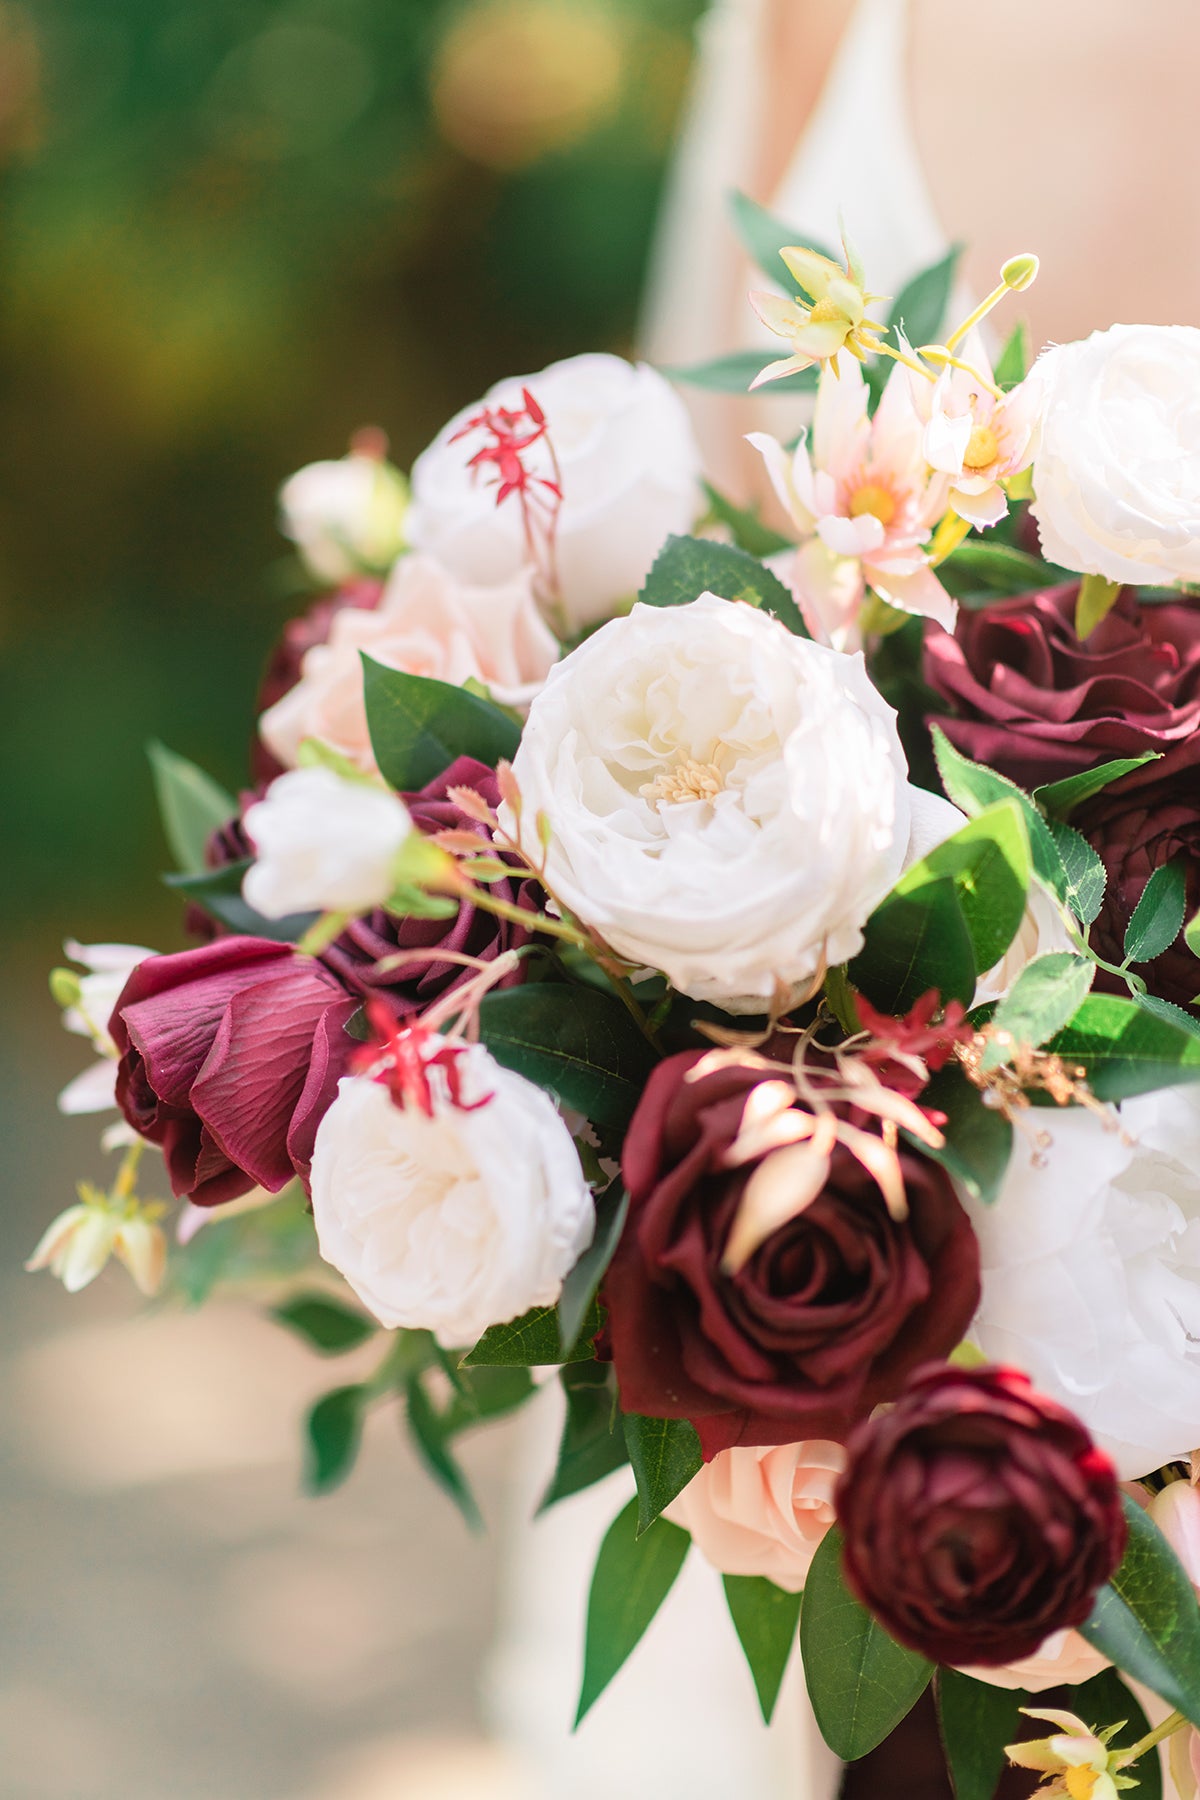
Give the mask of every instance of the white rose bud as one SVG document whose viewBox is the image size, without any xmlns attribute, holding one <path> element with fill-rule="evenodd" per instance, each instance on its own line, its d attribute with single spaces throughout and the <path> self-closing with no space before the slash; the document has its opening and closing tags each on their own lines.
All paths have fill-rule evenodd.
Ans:
<svg viewBox="0 0 1200 1800">
<path fill-rule="evenodd" d="M 699 453 L 684 404 L 665 379 L 648 366 L 605 354 L 586 354 L 555 363 L 537 375 L 506 380 L 450 421 L 416 462 L 412 471 L 413 499 L 407 527 L 410 543 L 439 557 L 464 582 L 489 585 L 509 579 L 528 558 L 519 496 L 497 503 L 497 487 L 469 465 L 477 443 L 458 435 L 482 405 L 521 409 L 526 388 L 543 411 L 561 482 L 562 504 L 557 517 L 555 554 L 564 622 L 570 632 L 608 616 L 638 592 L 668 534 L 687 534 L 704 508 Z M 529 453 L 538 476 L 554 474 L 543 445 Z"/>
<path fill-rule="evenodd" d="M 1122 1132 L 1106 1127 L 1106 1119 L 1080 1107 L 1041 1116 L 1052 1141 L 1038 1167 L 1019 1136 L 999 1198 L 992 1207 L 964 1199 L 980 1244 L 983 1299 L 970 1336 L 989 1359 L 1019 1367 L 1043 1390 L 1079 1415 L 1125 1479 L 1141 1476 L 1193 1451 L 1200 1431 L 1200 1241 L 1200 1091 L 1183 1086 L 1126 1100 L 1119 1109 Z"/>
<path fill-rule="evenodd" d="M 1117 325 L 1084 340 L 1052 348 L 1039 357 L 1034 370 L 1047 389 L 1041 441 L 1033 466 L 1034 504 L 1043 554 L 1067 568 L 1120 583 L 1167 585 L 1200 580 L 1200 370 L 1200 329 L 1192 326 Z"/>
<path fill-rule="evenodd" d="M 286 481 L 279 494 L 280 530 L 295 542 L 310 573 L 319 580 L 337 585 L 365 573 L 386 573 L 404 547 L 403 525 L 408 504 L 408 489 L 404 477 L 381 456 L 354 452 L 346 457 L 307 465 Z"/>
<path fill-rule="evenodd" d="M 628 617 L 608 623 L 553 669 L 532 707 L 513 767 L 522 802 L 520 827 L 528 856 L 540 861 L 537 815 L 549 820 L 548 884 L 559 900 L 631 962 L 662 970 L 679 991 L 739 1013 L 765 1012 L 781 985 L 794 999 L 821 969 L 850 959 L 863 944 L 863 924 L 906 865 L 915 812 L 939 811 L 939 827 L 920 833 L 930 843 L 954 829 L 954 809 L 910 788 L 893 712 L 868 680 L 862 656 L 840 654 L 794 635 L 764 612 L 706 594 L 689 605 L 664 609 L 638 604 Z"/>
<path fill-rule="evenodd" d="M 243 880 L 243 895 L 248 904 L 268 919 L 312 910 L 362 914 L 386 901 L 395 886 L 395 859 L 412 827 L 409 812 L 397 795 L 369 783 L 347 779 L 324 767 L 292 769 L 272 782 L 265 798 L 246 810 L 243 824 L 256 849 L 256 860 Z"/>
<path fill-rule="evenodd" d="M 386 1328 L 430 1329 L 445 1347 L 471 1346 L 488 1327 L 557 1300 L 566 1274 L 593 1237 L 594 1207 L 571 1136 L 548 1095 L 523 1077 L 499 1067 L 481 1046 L 461 1047 L 456 1063 L 463 1104 L 456 1104 L 436 1068 L 429 1070 L 434 1090 L 432 1113 L 394 1101 L 387 1087 L 369 1076 L 345 1076 L 317 1134 L 312 1166 L 312 1208 L 321 1251 Z"/>
</svg>

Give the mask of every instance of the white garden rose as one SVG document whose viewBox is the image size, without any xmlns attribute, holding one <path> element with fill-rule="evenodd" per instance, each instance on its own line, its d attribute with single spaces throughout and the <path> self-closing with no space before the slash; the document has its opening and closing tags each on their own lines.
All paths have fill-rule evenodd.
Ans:
<svg viewBox="0 0 1200 1800">
<path fill-rule="evenodd" d="M 435 1068 L 433 1117 L 393 1101 L 387 1087 L 367 1076 L 344 1077 L 317 1133 L 312 1165 L 312 1206 L 320 1250 L 386 1328 L 429 1329 L 445 1347 L 471 1346 L 487 1328 L 558 1300 L 564 1277 L 587 1246 L 594 1231 L 594 1207 L 571 1136 L 548 1095 L 528 1080 L 499 1066 L 481 1046 L 464 1047 L 457 1063 L 466 1107 L 455 1105 Z"/>
<path fill-rule="evenodd" d="M 655 369 L 606 354 L 584 354 L 553 364 L 539 374 L 500 382 L 481 401 L 456 415 L 418 459 L 412 471 L 413 499 L 406 530 L 412 544 L 441 558 L 463 581 L 484 584 L 506 581 L 528 560 L 519 496 L 513 495 L 498 505 L 496 484 L 469 465 L 481 439 L 457 436 L 481 406 L 521 408 L 526 387 L 544 412 L 563 491 L 556 532 L 556 559 L 563 625 L 571 632 L 606 617 L 637 593 L 668 534 L 689 533 L 704 506 L 699 453 L 683 401 Z M 529 451 L 530 467 L 546 479 L 554 474 L 543 445 Z"/>
<path fill-rule="evenodd" d="M 1192 1451 L 1200 1441 L 1200 1116 L 1200 1090 L 1185 1086 L 1140 1096 L 1121 1104 L 1121 1131 L 1108 1128 L 1102 1116 L 1080 1108 L 1038 1116 L 1053 1140 L 1039 1167 L 1019 1136 L 999 1198 L 992 1207 L 964 1199 L 981 1247 L 982 1299 L 971 1337 L 990 1359 L 1019 1367 L 1043 1390 L 1076 1413 L 1113 1459 L 1122 1478 L 1136 1478 Z"/>
<path fill-rule="evenodd" d="M 1192 326 L 1117 325 L 1083 340 L 1052 348 L 1039 357 L 1034 370 L 1047 389 L 1041 440 L 1033 465 L 1034 512 L 1045 557 L 1070 569 L 1123 583 L 1164 584 L 1200 580 L 1200 329 Z"/>
<path fill-rule="evenodd" d="M 343 458 L 309 464 L 290 477 L 279 492 L 280 530 L 295 542 L 308 569 L 318 580 L 338 584 L 364 573 L 382 573 L 388 569 L 404 547 L 403 525 L 408 502 L 408 488 L 403 476 L 381 456 L 354 452 Z"/>
<path fill-rule="evenodd" d="M 365 912 L 387 900 L 395 885 L 395 860 L 412 827 L 409 812 L 397 795 L 364 781 L 348 779 L 323 766 L 289 771 L 272 782 L 264 799 L 247 808 L 243 822 L 257 854 L 243 881 L 243 897 L 259 914 L 272 919 L 313 910 L 352 913 Z"/>
<path fill-rule="evenodd" d="M 870 683 L 861 654 L 840 654 L 798 637 L 761 610 L 705 594 L 687 606 L 663 608 L 641 605 L 599 630 L 555 668 L 532 706 L 513 767 L 522 800 L 521 833 L 530 859 L 540 859 L 537 814 L 549 820 L 548 883 L 559 900 L 631 962 L 662 970 L 679 991 L 739 1013 L 764 1012 L 781 985 L 794 999 L 823 965 L 844 962 L 861 948 L 864 922 L 905 867 L 915 811 L 953 813 L 946 803 L 911 789 L 893 712 Z M 947 833 L 921 829 L 923 845 Z"/>
</svg>

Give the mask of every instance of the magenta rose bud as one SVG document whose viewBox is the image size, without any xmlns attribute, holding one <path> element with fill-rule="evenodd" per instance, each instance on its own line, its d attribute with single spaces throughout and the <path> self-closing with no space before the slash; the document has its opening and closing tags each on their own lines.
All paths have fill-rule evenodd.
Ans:
<svg viewBox="0 0 1200 1800">
<path fill-rule="evenodd" d="M 259 1186 L 277 1192 L 298 1174 L 306 1180 L 317 1126 L 356 1045 L 343 1029 L 359 1004 L 319 962 L 286 944 L 247 937 L 224 937 L 197 949 L 149 958 L 135 968 L 116 1004 L 108 1029 L 120 1053 L 116 1098 L 132 1128 L 162 1148 L 173 1192 L 203 1206 L 220 1204 Z"/>
<path fill-rule="evenodd" d="M 1032 1655 L 1050 1634 L 1081 1625 L 1124 1554 L 1127 1531 L 1115 1470 L 1075 1416 L 1034 1390 L 1023 1373 L 995 1366 L 966 1370 L 937 1365 L 917 1372 L 895 1405 L 859 1426 L 847 1442 L 847 1465 L 835 1492 L 835 1504 L 844 1542 L 843 1569 L 848 1586 L 898 1642 L 943 1665 L 998 1666 Z"/>
<path fill-rule="evenodd" d="M 689 1052 L 660 1063 L 648 1083 L 625 1138 L 621 1170 L 631 1198 L 626 1226 L 604 1283 L 608 1341 L 626 1411 L 691 1419 L 707 1458 L 736 1444 L 775 1444 L 818 1438 L 840 1441 L 851 1424 L 900 1391 L 910 1370 L 958 1343 L 978 1303 L 979 1271 L 977 1242 L 944 1170 L 902 1141 L 898 1151 L 909 1206 L 906 1220 L 892 1218 L 876 1181 L 842 1143 L 833 1146 L 822 1189 L 730 1272 L 729 1236 L 749 1181 L 768 1153 L 733 1149 L 747 1119 L 756 1116 L 755 1091 L 768 1081 L 776 1091 L 789 1072 L 723 1052 Z"/>
</svg>

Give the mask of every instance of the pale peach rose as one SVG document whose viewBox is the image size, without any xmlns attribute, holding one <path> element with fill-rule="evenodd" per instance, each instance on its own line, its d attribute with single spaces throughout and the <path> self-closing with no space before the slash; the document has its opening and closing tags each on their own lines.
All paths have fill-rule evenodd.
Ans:
<svg viewBox="0 0 1200 1800">
<path fill-rule="evenodd" d="M 1152 1498 L 1147 1509 L 1150 1516 L 1171 1545 L 1190 1580 L 1200 1596 L 1200 1493 L 1187 1481 L 1176 1481 L 1169 1484 Z"/>
<path fill-rule="evenodd" d="M 1030 1657 L 999 1667 L 972 1666 L 963 1668 L 961 1672 L 990 1685 L 1033 1693 L 1061 1685 L 1073 1686 L 1086 1681 L 1108 1666 L 1110 1660 L 1093 1647 L 1075 1630 L 1052 1633 Z"/>
<path fill-rule="evenodd" d="M 1196 1800 L 1200 1790 L 1200 1733 L 1191 1727 L 1171 1735 L 1164 1747 L 1167 1753 L 1167 1774 L 1179 1800 Z M 1172 1791 L 1168 1786 L 1166 1793 L 1169 1798 Z"/>
<path fill-rule="evenodd" d="M 485 587 L 461 583 L 435 558 L 414 553 L 397 562 L 376 610 L 346 607 L 333 618 L 328 641 L 310 648 L 302 659 L 300 681 L 259 718 L 259 734 L 271 753 L 288 768 L 296 766 L 300 744 L 310 736 L 330 745 L 368 773 L 375 769 L 364 708 L 360 651 L 392 668 L 459 686 L 472 679 L 485 685 L 500 705 L 527 707 L 556 660 L 560 648 L 541 617 L 533 597 L 530 571 L 521 571 L 503 583 Z"/>
<path fill-rule="evenodd" d="M 690 1532 L 702 1555 L 722 1573 L 765 1577 L 789 1592 L 801 1591 L 817 1548 L 835 1520 L 833 1491 L 846 1460 L 841 1446 L 830 1441 L 812 1440 L 777 1446 L 738 1447 L 719 1453 L 704 1466 L 667 1509 L 667 1516 Z"/>
</svg>

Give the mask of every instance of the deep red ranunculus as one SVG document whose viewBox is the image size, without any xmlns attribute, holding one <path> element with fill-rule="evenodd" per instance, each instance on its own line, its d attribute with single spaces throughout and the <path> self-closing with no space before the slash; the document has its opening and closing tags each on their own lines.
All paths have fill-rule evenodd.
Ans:
<svg viewBox="0 0 1200 1800">
<path fill-rule="evenodd" d="M 298 1174 L 307 1179 L 317 1127 L 356 1045 L 343 1029 L 359 1004 L 318 961 L 282 943 L 235 935 L 181 953 L 153 956 L 135 967 L 117 1002 L 108 1028 L 121 1055 L 117 1080 L 117 1100 L 133 1129 L 162 1148 L 173 1192 L 203 1206 L 230 1200 L 258 1186 L 277 1192 Z"/>
<path fill-rule="evenodd" d="M 772 1444 L 812 1437 L 840 1439 L 851 1424 L 900 1390 L 910 1370 L 957 1345 L 978 1303 L 978 1245 L 948 1177 L 938 1165 L 902 1143 L 899 1152 L 910 1212 L 906 1222 L 892 1220 L 876 1182 L 848 1150 L 835 1146 L 826 1186 L 801 1212 L 769 1236 L 735 1274 L 722 1271 L 723 1253 L 743 1192 L 761 1156 L 730 1167 L 730 1154 L 759 1084 L 787 1076 L 724 1052 L 671 1056 L 652 1073 L 625 1138 L 621 1169 L 631 1198 L 628 1220 L 603 1286 L 608 1338 L 624 1409 L 652 1416 L 688 1418 L 696 1425 L 706 1458 L 735 1444 Z"/>
<path fill-rule="evenodd" d="M 942 1664 L 996 1666 L 1031 1655 L 1051 1633 L 1080 1625 L 1123 1555 L 1127 1531 L 1115 1470 L 1075 1416 L 1033 1389 L 1024 1374 L 998 1366 L 965 1370 L 939 1365 L 917 1372 L 894 1406 L 860 1425 L 847 1442 L 847 1463 L 834 1499 L 844 1539 L 843 1564 L 847 1584 L 897 1641 Z"/>
</svg>

